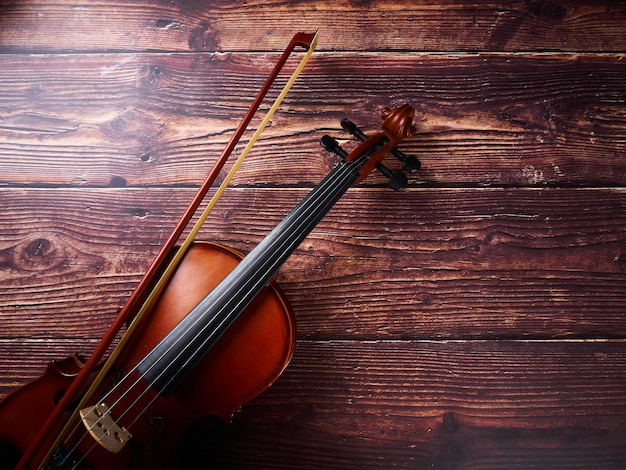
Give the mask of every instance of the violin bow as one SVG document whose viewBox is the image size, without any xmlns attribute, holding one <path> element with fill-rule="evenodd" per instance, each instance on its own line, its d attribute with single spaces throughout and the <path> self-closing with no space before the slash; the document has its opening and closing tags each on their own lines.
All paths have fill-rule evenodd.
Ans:
<svg viewBox="0 0 626 470">
<path fill-rule="evenodd" d="M 18 464 L 15 470 L 26 469 L 42 446 L 57 429 L 61 428 L 60 417 L 91 379 L 92 374 L 124 325 L 130 323 L 120 340 L 78 404 L 73 406 L 75 410 L 57 435 L 38 467 L 45 465 L 77 416 L 78 412 L 96 390 L 130 338 L 165 286 L 179 264 L 200 228 L 269 121 L 279 106 L 314 51 L 319 33 L 300 33 L 294 35 L 243 118 L 220 156 L 202 184 L 188 207 L 140 281 L 118 313 L 115 319 L 54 410 L 42 427 Z M 200 205 L 241 138 L 269 90 L 291 55 L 297 47 L 304 48 L 306 53 L 292 74 L 237 160 L 175 255 L 171 256 L 174 247 Z"/>
</svg>

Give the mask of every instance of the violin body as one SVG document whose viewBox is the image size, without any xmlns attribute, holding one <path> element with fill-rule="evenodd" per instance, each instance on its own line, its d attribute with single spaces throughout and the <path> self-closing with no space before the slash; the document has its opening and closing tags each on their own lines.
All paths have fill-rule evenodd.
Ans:
<svg viewBox="0 0 626 470">
<path fill-rule="evenodd" d="M 141 307 L 105 363 L 97 367 L 99 355 L 94 352 L 84 366 L 76 356 L 51 364 L 43 377 L 7 396 L 0 404 L 0 452 L 7 448 L 3 461 L 16 460 L 18 470 L 111 469 L 161 469 L 179 437 L 192 422 L 208 414 L 228 421 L 239 407 L 262 392 L 278 378 L 289 361 L 295 346 L 295 322 L 290 308 L 273 280 L 280 267 L 347 190 L 375 168 L 390 177 L 389 185 L 399 191 L 407 182 L 379 162 L 390 153 L 400 160 L 407 171 L 418 171 L 419 161 L 403 154 L 395 145 L 415 132 L 412 122 L 415 111 L 408 105 L 382 111 L 383 131 L 369 137 L 347 119 L 341 124 L 362 142 L 348 154 L 329 136 L 322 137 L 321 144 L 344 159 L 246 256 L 219 245 L 195 242 L 184 245 L 170 257 L 181 261 L 170 264 L 172 276 L 162 276 L 164 290 L 155 288 L 156 295 Z"/>
<path fill-rule="evenodd" d="M 102 469 L 119 468 L 160 468 L 181 434 L 190 424 L 201 416 L 212 415 L 228 421 L 239 407 L 262 392 L 274 382 L 289 362 L 295 343 L 295 324 L 292 312 L 277 286 L 271 281 L 252 302 L 177 388 L 175 392 L 165 397 L 154 391 L 140 396 L 121 392 L 106 399 L 111 403 L 119 403 L 115 408 L 136 410 L 119 419 L 131 429 L 132 439 L 117 453 L 110 452 L 85 435 L 85 426 L 74 434 L 64 447 L 77 446 L 73 460 L 84 458 L 78 468 Z M 243 256 L 223 246 L 202 242 L 194 242 L 140 331 L 125 348 L 117 363 L 101 387 L 105 390 L 130 371 L 189 311 L 203 297 L 215 287 L 238 263 Z M 80 358 L 73 356 L 63 361 L 51 363 L 42 377 L 8 395 L 0 404 L 0 449 L 17 457 L 24 451 L 82 366 Z M 12 455 L 0 455 L 3 462 L 9 462 Z"/>
</svg>

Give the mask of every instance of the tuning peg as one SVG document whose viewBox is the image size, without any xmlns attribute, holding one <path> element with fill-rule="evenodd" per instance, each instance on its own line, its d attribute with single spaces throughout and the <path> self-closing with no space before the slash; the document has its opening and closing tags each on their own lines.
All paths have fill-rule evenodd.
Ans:
<svg viewBox="0 0 626 470">
<path fill-rule="evenodd" d="M 403 168 L 411 173 L 415 173 L 419 170 L 421 166 L 421 162 L 417 158 L 413 156 L 409 156 L 394 147 L 391 152 L 397 159 L 403 163 Z"/>
<path fill-rule="evenodd" d="M 367 137 L 357 125 L 353 122 L 346 118 L 341 120 L 341 124 L 342 128 L 351 134 L 359 140 L 363 141 L 367 139 Z"/>
<path fill-rule="evenodd" d="M 328 135 L 324 135 L 320 140 L 321 146 L 328 151 L 336 154 L 344 159 L 349 155 L 339 144 L 337 140 Z"/>
<path fill-rule="evenodd" d="M 420 161 L 415 157 L 407 155 L 395 148 L 390 151 L 397 159 L 403 163 L 403 168 L 411 173 L 416 173 L 420 169 L 421 165 Z M 362 142 L 368 138 L 357 125 L 348 119 L 345 118 L 341 120 L 341 127 Z"/>
<path fill-rule="evenodd" d="M 396 191 L 404 188 L 408 185 L 408 180 L 405 174 L 401 170 L 393 171 L 378 161 L 375 166 L 377 170 L 381 172 L 384 176 L 388 178 L 388 186 Z M 324 135 L 320 140 L 321 146 L 326 150 L 336 154 L 344 160 L 349 154 L 341 147 L 336 139 L 328 135 Z"/>
<path fill-rule="evenodd" d="M 376 169 L 388 178 L 388 186 L 396 191 L 403 189 L 407 186 L 408 182 L 407 176 L 400 170 L 394 171 L 391 170 L 380 162 L 376 163 Z"/>
</svg>

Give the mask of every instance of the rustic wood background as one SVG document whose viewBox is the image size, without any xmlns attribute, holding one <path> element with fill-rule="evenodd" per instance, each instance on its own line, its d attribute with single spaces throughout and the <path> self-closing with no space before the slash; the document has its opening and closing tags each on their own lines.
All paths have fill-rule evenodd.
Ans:
<svg viewBox="0 0 626 470">
<path fill-rule="evenodd" d="M 123 1 L 89 2 L 18 0 L 0 2 L 0 395 L 41 375 L 47 362 L 77 352 L 88 354 L 129 294 L 212 165 L 284 47 L 296 32 L 321 30 L 318 50 L 207 224 L 201 236 L 247 252 L 336 162 L 316 143 L 325 132 L 350 140 L 339 128 L 339 119 L 349 117 L 370 132 L 376 129 L 382 107 L 410 103 L 418 110 L 418 133 L 403 149 L 419 157 L 424 166 L 404 192 L 387 190 L 381 177 L 373 176 L 347 194 L 284 266 L 278 279 L 294 309 L 298 325 L 298 344 L 290 367 L 270 390 L 244 407 L 227 427 L 206 419 L 180 445 L 179 454 L 204 459 L 216 468 L 626 468 L 626 6 L 625 2 L 509 1 L 480 3 L 372 1 L 295 2 Z"/>
</svg>

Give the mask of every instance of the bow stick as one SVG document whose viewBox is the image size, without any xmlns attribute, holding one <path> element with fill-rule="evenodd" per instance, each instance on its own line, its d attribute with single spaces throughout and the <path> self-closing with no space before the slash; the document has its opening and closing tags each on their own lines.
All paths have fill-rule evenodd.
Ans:
<svg viewBox="0 0 626 470">
<path fill-rule="evenodd" d="M 78 396 L 78 392 L 86 386 L 97 366 L 123 326 L 133 319 L 126 331 L 96 377 L 68 420 L 57 435 L 39 466 L 45 465 L 77 416 L 79 411 L 100 384 L 145 315 L 154 303 L 179 264 L 201 226 L 250 150 L 286 95 L 315 49 L 318 36 L 318 32 L 312 34 L 298 33 L 293 37 L 237 128 L 227 145 L 172 232 L 105 334 L 33 441 L 15 470 L 26 469 L 38 449 L 47 448 L 42 446 L 61 427 L 60 416 Z M 243 151 L 216 192 L 190 233 L 169 263 L 168 260 L 179 238 L 198 208 L 239 141 L 273 83 L 296 47 L 303 47 L 307 52 L 280 93 Z"/>
</svg>

